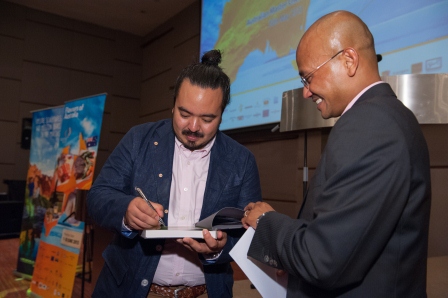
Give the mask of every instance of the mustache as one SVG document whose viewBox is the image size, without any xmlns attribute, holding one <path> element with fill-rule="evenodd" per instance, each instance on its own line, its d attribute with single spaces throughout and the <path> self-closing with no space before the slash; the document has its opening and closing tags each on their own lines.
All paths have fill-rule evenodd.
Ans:
<svg viewBox="0 0 448 298">
<path fill-rule="evenodd" d="M 189 130 L 183 130 L 182 133 L 183 135 L 188 136 L 194 136 L 200 138 L 204 137 L 204 134 L 203 134 L 199 132 L 192 132 L 192 131 L 188 129 Z"/>
</svg>

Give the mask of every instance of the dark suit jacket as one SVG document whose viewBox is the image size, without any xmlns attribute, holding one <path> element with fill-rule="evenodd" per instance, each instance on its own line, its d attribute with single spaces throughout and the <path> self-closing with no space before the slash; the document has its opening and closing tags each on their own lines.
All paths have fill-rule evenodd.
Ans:
<svg viewBox="0 0 448 298">
<path fill-rule="evenodd" d="M 275 212 L 269 212 L 259 221 L 248 255 L 262 261 L 275 264 L 289 273 L 288 297 L 426 297 L 426 267 L 430 202 L 430 184 L 429 161 L 427 146 L 416 118 L 396 97 L 389 85 L 382 83 L 371 88 L 359 98 L 352 108 L 342 115 L 332 129 L 324 152 L 310 184 L 304 205 L 297 220 Z"/>
<path fill-rule="evenodd" d="M 96 223 L 115 232 L 114 240 L 103 252 L 105 264 L 95 287 L 94 297 L 146 297 L 161 255 L 164 243 L 164 239 L 143 239 L 138 236 L 132 238 L 124 237 L 121 232 L 123 217 L 130 201 L 138 195 L 134 190 L 134 186 L 139 186 L 150 200 L 169 208 L 169 203 L 175 138 L 171 120 L 164 120 L 154 123 L 142 124 L 131 129 L 124 137 L 108 159 L 89 192 L 87 201 L 89 214 Z M 251 201 L 261 200 L 261 191 L 257 166 L 253 155 L 244 147 L 218 131 L 211 153 L 208 175 L 200 220 L 227 206 L 243 208 Z M 234 234 L 228 232 L 228 241 L 221 255 L 213 265 L 204 261 L 205 278 L 210 297 L 231 297 L 233 282 L 232 270 L 229 263 L 231 259 L 228 253 L 243 231 Z M 164 221 L 169 225 L 167 216 Z"/>
</svg>

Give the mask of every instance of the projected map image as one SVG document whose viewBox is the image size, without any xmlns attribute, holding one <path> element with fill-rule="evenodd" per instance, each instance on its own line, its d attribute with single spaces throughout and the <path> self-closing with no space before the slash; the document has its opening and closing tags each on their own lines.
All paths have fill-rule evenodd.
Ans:
<svg viewBox="0 0 448 298">
<path fill-rule="evenodd" d="M 202 11 L 200 55 L 211 49 L 218 49 L 222 51 L 223 61 L 221 65 L 231 80 L 231 102 L 225 110 L 220 129 L 227 130 L 267 124 L 274 126 L 280 121 L 281 111 L 281 96 L 284 91 L 302 87 L 299 78 L 295 58 L 295 52 L 299 41 L 306 29 L 321 16 L 336 10 L 347 10 L 356 14 L 364 20 L 374 35 L 376 51 L 384 57 L 379 66 L 381 75 L 394 75 L 408 73 L 433 73 L 448 72 L 448 64 L 442 62 L 448 58 L 448 19 L 445 14 L 448 9 L 448 0 L 429 0 L 425 1 L 413 0 L 373 0 L 365 1 L 357 0 L 335 1 L 292 0 L 203 0 Z"/>
<path fill-rule="evenodd" d="M 223 56 L 223 61 L 221 65 L 232 81 L 231 92 L 232 99 L 223 116 L 221 129 L 229 129 L 266 123 L 278 122 L 280 118 L 281 106 L 281 95 L 284 90 L 298 87 L 299 83 L 295 58 L 295 50 L 302 33 L 298 35 L 299 30 L 304 32 L 308 1 L 288 0 L 264 1 L 223 1 L 220 6 L 217 1 L 210 1 L 210 7 L 203 6 L 203 17 L 222 15 L 221 20 L 214 19 L 215 25 L 203 29 L 201 33 L 201 52 L 214 48 L 222 50 Z"/>
</svg>

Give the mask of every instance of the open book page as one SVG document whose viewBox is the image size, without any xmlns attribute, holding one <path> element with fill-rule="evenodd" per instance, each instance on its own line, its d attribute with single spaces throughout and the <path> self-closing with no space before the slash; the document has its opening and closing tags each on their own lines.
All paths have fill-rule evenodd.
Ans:
<svg viewBox="0 0 448 298">
<path fill-rule="evenodd" d="M 215 230 L 236 229 L 244 227 L 242 226 L 241 219 L 244 215 L 244 210 L 238 208 L 232 207 L 226 207 L 200 221 L 194 225 L 199 228 L 204 228 L 210 230 Z"/>
<path fill-rule="evenodd" d="M 162 227 L 156 230 L 142 230 L 141 237 L 149 239 L 150 238 L 182 238 L 186 237 L 195 238 L 199 238 L 203 239 L 203 228 L 197 228 L 193 226 L 171 226 L 169 227 Z M 210 234 L 215 238 L 217 238 L 217 231 L 213 231 L 209 230 Z"/>
<path fill-rule="evenodd" d="M 249 279 L 258 291 L 263 297 L 286 297 L 288 279 L 287 274 L 279 277 L 276 273 L 277 269 L 270 267 L 263 263 L 248 257 L 247 255 L 250 244 L 255 233 L 254 229 L 250 227 L 247 230 L 230 252 L 230 255 Z"/>
</svg>

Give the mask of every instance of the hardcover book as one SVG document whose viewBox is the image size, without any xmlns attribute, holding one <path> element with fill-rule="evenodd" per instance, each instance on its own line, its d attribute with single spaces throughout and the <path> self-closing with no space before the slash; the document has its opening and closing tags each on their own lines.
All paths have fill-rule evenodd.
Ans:
<svg viewBox="0 0 448 298">
<path fill-rule="evenodd" d="M 217 236 L 217 230 L 236 229 L 243 227 L 241 219 L 244 215 L 244 210 L 232 207 L 226 207 L 196 223 L 195 226 L 174 226 L 162 227 L 156 230 L 143 230 L 140 237 L 147 238 L 182 238 L 186 237 L 195 238 L 203 238 L 203 229 L 207 229 L 215 239 Z"/>
<path fill-rule="evenodd" d="M 186 237 L 195 238 L 199 238 L 203 239 L 203 228 L 197 228 L 193 226 L 171 226 L 169 227 L 160 227 L 160 229 L 152 230 L 145 230 L 141 232 L 141 237 L 149 239 L 152 238 L 182 238 Z M 215 238 L 217 238 L 216 231 L 209 231 L 211 235 Z"/>
</svg>

